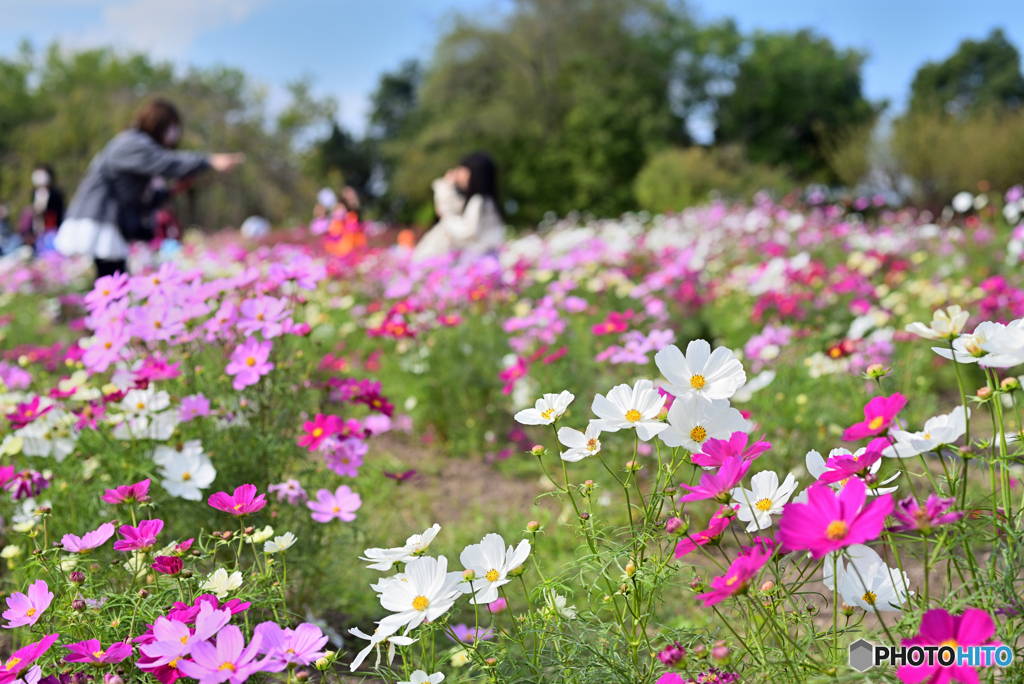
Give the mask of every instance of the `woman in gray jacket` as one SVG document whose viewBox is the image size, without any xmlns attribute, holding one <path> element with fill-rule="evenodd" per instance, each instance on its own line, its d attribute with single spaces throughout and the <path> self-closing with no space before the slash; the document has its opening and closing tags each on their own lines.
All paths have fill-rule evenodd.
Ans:
<svg viewBox="0 0 1024 684">
<path fill-rule="evenodd" d="M 150 187 L 153 178 L 180 179 L 190 177 L 212 167 L 216 171 L 227 171 L 245 160 L 243 154 L 210 154 L 175 151 L 181 137 L 181 118 L 173 104 L 165 100 L 155 98 L 137 114 L 132 127 L 115 136 L 93 159 L 68 208 L 55 241 L 57 250 L 66 255 L 90 255 L 94 258 L 98 277 L 127 271 L 128 242 L 152 239 L 151 214 L 160 198 Z"/>
</svg>

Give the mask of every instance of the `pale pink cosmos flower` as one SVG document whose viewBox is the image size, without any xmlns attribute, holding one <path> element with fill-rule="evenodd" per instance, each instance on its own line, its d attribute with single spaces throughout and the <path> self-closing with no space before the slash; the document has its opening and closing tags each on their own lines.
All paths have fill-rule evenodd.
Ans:
<svg viewBox="0 0 1024 684">
<path fill-rule="evenodd" d="M 178 414 L 179 421 L 183 423 L 190 421 L 198 417 L 204 417 L 210 415 L 210 400 L 201 393 L 182 398 L 181 405 Z"/>
<path fill-rule="evenodd" d="M 126 296 L 129 290 L 128 282 L 129 278 L 127 274 L 115 273 L 115 274 L 97 279 L 92 290 L 84 297 L 85 309 L 91 312 L 101 311 L 114 301 Z"/>
<path fill-rule="evenodd" d="M 110 365 L 119 360 L 122 350 L 130 340 L 130 335 L 119 322 L 99 328 L 93 337 L 93 343 L 85 352 L 82 358 L 82 362 L 87 369 L 99 373 L 106 371 Z"/>
<path fill-rule="evenodd" d="M 289 479 L 282 483 L 268 485 L 268 491 L 277 495 L 278 501 L 281 502 L 287 500 L 290 505 L 296 505 L 307 500 L 308 496 L 298 480 L 293 479 Z"/>
<path fill-rule="evenodd" d="M 232 614 L 229 609 L 216 609 L 212 604 L 203 602 L 195 619 L 195 628 L 194 632 L 183 622 L 159 616 L 153 626 L 153 641 L 140 647 L 140 651 L 151 660 L 146 663 L 146 669 L 153 669 L 170 663 L 189 654 L 196 642 L 204 642 L 216 635 L 230 622 Z"/>
<path fill-rule="evenodd" d="M 262 670 L 266 660 L 256 661 L 262 638 L 259 633 L 254 634 L 250 644 L 246 648 L 243 635 L 237 626 L 229 625 L 218 632 L 216 647 L 207 641 L 196 642 L 191 649 L 191 661 L 184 660 L 178 663 L 178 669 L 188 677 L 199 680 L 199 684 L 219 684 L 226 682 L 233 684 L 242 684 L 253 674 Z"/>
<path fill-rule="evenodd" d="M 236 391 L 240 391 L 249 386 L 256 384 L 262 376 L 274 369 L 275 364 L 267 360 L 271 351 L 273 342 L 269 341 L 260 342 L 251 338 L 239 345 L 232 354 L 231 359 L 225 369 L 226 374 L 234 376 L 233 387 Z"/>
<path fill-rule="evenodd" d="M 265 339 L 270 339 L 281 335 L 283 331 L 283 321 L 286 319 L 288 300 L 266 296 L 244 300 L 239 309 L 241 317 L 236 327 L 248 337 L 259 331 Z"/>
<path fill-rule="evenodd" d="M 87 533 L 81 537 L 73 534 L 65 534 L 61 541 L 63 548 L 67 551 L 75 553 L 86 553 L 104 544 L 113 536 L 115 529 L 114 525 L 110 523 L 104 523 L 95 530 Z"/>
<path fill-rule="evenodd" d="M 54 598 L 54 594 L 48 590 L 46 582 L 40 579 L 30 585 L 27 595 L 20 592 L 14 592 L 7 599 L 8 610 L 3 613 L 2 617 L 10 622 L 2 626 L 8 629 L 26 625 L 30 626 L 35 625 Z"/>
<path fill-rule="evenodd" d="M 337 518 L 347 523 L 356 519 L 355 511 L 361 507 L 361 499 L 358 493 L 354 493 L 347 485 L 341 485 L 333 493 L 325 488 L 317 491 L 317 501 L 307 501 L 307 506 L 313 512 L 311 517 L 317 522 L 326 523 Z"/>
<path fill-rule="evenodd" d="M 282 628 L 274 622 L 263 622 L 255 628 L 255 633 L 262 637 L 258 653 L 267 654 L 268 658 L 263 670 L 269 672 L 280 672 L 291 666 L 307 666 L 324 655 L 323 648 L 327 643 L 328 639 L 319 627 L 309 623 L 303 623 L 294 629 Z"/>
</svg>

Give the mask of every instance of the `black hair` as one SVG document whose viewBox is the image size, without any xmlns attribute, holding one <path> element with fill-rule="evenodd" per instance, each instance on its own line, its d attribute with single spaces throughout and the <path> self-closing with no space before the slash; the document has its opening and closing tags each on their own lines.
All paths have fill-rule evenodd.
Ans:
<svg viewBox="0 0 1024 684">
<path fill-rule="evenodd" d="M 492 200 L 499 214 L 503 213 L 499 198 L 497 178 L 497 167 L 492 157 L 487 152 L 475 152 L 463 158 L 459 165 L 467 168 L 471 172 L 467 187 L 463 192 L 467 200 L 475 195 L 479 195 Z"/>
<path fill-rule="evenodd" d="M 33 167 L 33 171 L 40 170 L 47 172 L 50 180 L 50 185 L 51 187 L 55 185 L 55 174 L 53 168 L 50 164 L 46 163 L 36 163 Z"/>
</svg>

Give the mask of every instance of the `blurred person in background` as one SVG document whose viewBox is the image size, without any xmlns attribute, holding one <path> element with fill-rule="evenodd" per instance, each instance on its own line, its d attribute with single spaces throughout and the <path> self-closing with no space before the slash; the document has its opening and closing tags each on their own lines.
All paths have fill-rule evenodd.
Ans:
<svg viewBox="0 0 1024 684">
<path fill-rule="evenodd" d="M 85 254 L 94 257 L 98 277 L 127 271 L 128 244 L 134 241 L 146 241 L 154 238 L 153 215 L 158 202 L 166 199 L 166 195 L 153 190 L 153 178 L 188 179 L 209 168 L 224 173 L 244 161 L 244 154 L 176 151 L 182 135 L 182 118 L 172 103 L 158 98 L 145 105 L 138 113 L 131 127 L 115 136 L 92 160 L 70 204 L 55 241 L 55 247 L 64 255 Z"/>
<path fill-rule="evenodd" d="M 37 254 L 52 250 L 54 236 L 64 218 L 65 205 L 63 192 L 56 186 L 53 169 L 47 164 L 36 164 L 31 175 L 32 191 L 30 204 L 24 208 L 19 218 L 18 229 L 25 244 L 33 245 Z"/>
<path fill-rule="evenodd" d="M 20 235 L 10 227 L 8 209 L 5 204 L 0 204 L 0 256 L 10 254 L 23 244 Z"/>
<path fill-rule="evenodd" d="M 450 170 L 441 178 L 433 181 L 434 205 L 439 221 L 422 238 L 413 252 L 413 258 L 419 260 L 433 257 L 457 250 L 470 257 L 496 252 L 505 241 L 505 225 L 499 206 L 496 165 L 488 153 L 478 152 L 464 158 L 456 168 Z"/>
</svg>

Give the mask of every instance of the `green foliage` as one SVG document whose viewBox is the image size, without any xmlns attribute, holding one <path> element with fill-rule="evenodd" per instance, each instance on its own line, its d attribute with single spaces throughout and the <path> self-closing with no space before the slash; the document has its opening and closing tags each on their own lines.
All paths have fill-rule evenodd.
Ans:
<svg viewBox="0 0 1024 684">
<path fill-rule="evenodd" d="M 941 62 L 930 62 L 921 67 L 916 74 L 911 86 L 910 110 L 914 113 L 945 113 L 960 116 L 977 113 L 993 107 L 1011 109 L 1018 109 L 1024 101 L 1024 75 L 1021 71 L 1020 53 L 1008 40 L 1002 30 L 996 28 L 983 41 L 964 40 L 953 55 Z"/>
<path fill-rule="evenodd" d="M 634 183 L 635 195 L 642 209 L 654 212 L 677 211 L 704 201 L 714 192 L 729 198 L 748 199 L 755 193 L 763 189 L 782 191 L 788 190 L 791 184 L 782 172 L 763 165 L 749 163 L 741 150 L 735 147 L 715 148 L 690 147 L 685 149 L 673 148 L 654 155 L 639 173 Z"/>
<path fill-rule="evenodd" d="M 731 92 L 718 100 L 716 138 L 717 143 L 738 143 L 746 147 L 753 162 L 788 167 L 795 176 L 802 179 L 832 179 L 825 152 L 825 141 L 828 134 L 860 126 L 873 120 L 877 110 L 863 97 L 860 71 L 865 55 L 853 50 L 837 50 L 829 40 L 805 30 L 792 33 L 758 33 L 750 41 L 749 54 L 740 62 Z"/>
</svg>

